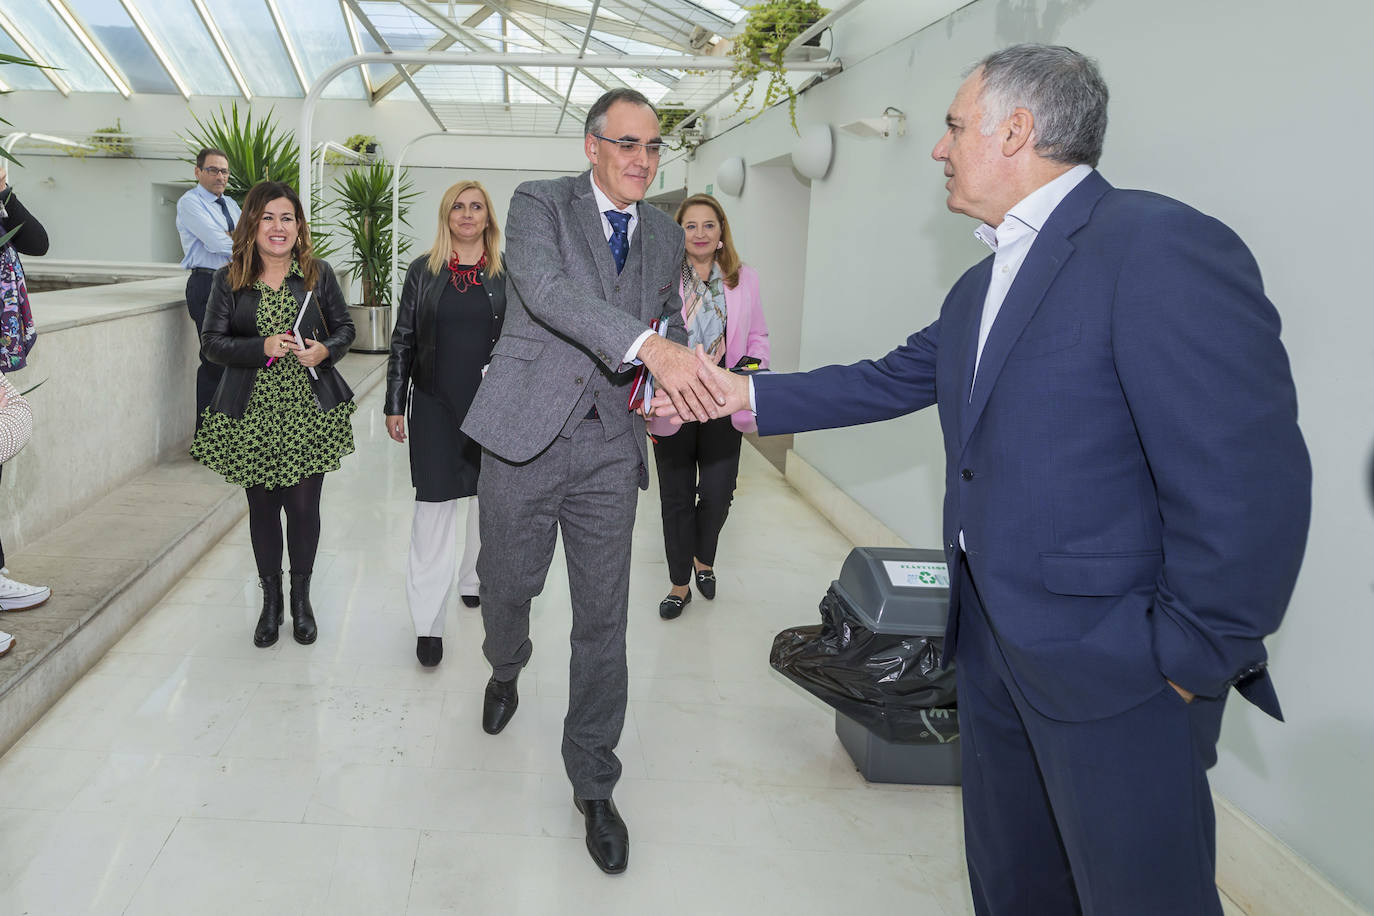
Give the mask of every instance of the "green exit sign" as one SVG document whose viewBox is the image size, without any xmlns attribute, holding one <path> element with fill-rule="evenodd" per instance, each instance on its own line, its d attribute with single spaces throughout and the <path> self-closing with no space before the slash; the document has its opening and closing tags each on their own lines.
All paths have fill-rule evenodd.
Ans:
<svg viewBox="0 0 1374 916">
<path fill-rule="evenodd" d="M 714 184 L 707 184 L 705 188 L 705 194 L 713 196 Z"/>
</svg>

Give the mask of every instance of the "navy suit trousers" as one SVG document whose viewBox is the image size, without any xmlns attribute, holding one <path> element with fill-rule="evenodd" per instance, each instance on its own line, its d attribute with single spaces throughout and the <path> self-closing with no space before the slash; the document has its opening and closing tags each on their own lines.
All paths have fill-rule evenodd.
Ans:
<svg viewBox="0 0 1374 916">
<path fill-rule="evenodd" d="M 212 286 L 213 273 L 193 269 L 188 277 L 185 294 L 188 312 L 196 327 L 198 351 L 199 347 L 199 336 L 202 331 L 207 304 Z M 195 426 L 198 431 L 202 422 L 202 415 L 213 399 L 224 371 L 224 366 L 207 361 L 202 352 L 199 358 L 200 362 L 196 376 L 196 403 Z"/>
<path fill-rule="evenodd" d="M 1160 692 L 1134 708 L 1107 718 L 1083 722 L 1061 722 L 1042 715 L 1027 702 L 1009 670 L 966 562 L 960 578 L 960 623 L 957 656 L 966 854 L 975 910 L 981 916 L 1222 916 L 1215 882 L 1215 820 L 1206 771 L 1213 763 L 1225 699 L 1198 698 L 1187 704 L 1161 676 Z"/>
</svg>

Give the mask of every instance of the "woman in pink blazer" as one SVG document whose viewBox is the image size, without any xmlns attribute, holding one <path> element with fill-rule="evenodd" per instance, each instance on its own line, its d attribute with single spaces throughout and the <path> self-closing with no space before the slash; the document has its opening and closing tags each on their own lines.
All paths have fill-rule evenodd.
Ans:
<svg viewBox="0 0 1374 916">
<path fill-rule="evenodd" d="M 692 598 L 690 584 L 694 574 L 698 591 L 707 599 L 715 598 L 716 582 L 713 568 L 719 535 L 725 521 L 736 485 L 742 433 L 756 429 L 752 412 L 743 411 L 704 423 L 685 423 L 679 428 L 668 421 L 650 419 L 649 428 L 653 439 L 671 590 L 658 606 L 662 619 L 676 619 Z M 761 304 L 757 271 L 741 263 L 734 247 L 727 220 L 718 200 L 701 193 L 687 198 L 678 208 L 676 220 L 685 230 L 686 248 L 680 283 L 684 318 L 691 348 L 701 344 L 711 358 L 728 369 L 746 363 L 766 368 L 771 352 Z"/>
</svg>

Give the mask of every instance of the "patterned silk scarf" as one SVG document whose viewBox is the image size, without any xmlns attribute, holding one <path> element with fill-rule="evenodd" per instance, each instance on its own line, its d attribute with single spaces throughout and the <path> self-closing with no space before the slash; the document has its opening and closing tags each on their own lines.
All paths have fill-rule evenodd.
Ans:
<svg viewBox="0 0 1374 916">
<path fill-rule="evenodd" d="M 693 349 L 700 343 L 713 362 L 719 363 L 725 354 L 726 314 L 723 280 L 718 263 L 713 263 L 711 273 L 707 280 L 702 281 L 690 263 L 684 258 L 681 280 L 681 287 L 684 303 L 684 320 L 688 333 L 688 346 Z"/>
</svg>

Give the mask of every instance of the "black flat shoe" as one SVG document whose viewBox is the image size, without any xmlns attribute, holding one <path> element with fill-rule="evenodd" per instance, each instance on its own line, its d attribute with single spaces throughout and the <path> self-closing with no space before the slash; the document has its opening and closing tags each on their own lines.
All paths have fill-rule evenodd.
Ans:
<svg viewBox="0 0 1374 916">
<path fill-rule="evenodd" d="M 277 642 L 280 628 L 284 615 L 281 573 L 260 578 L 260 586 L 263 591 L 263 606 L 253 636 L 254 645 L 260 648 L 270 647 Z"/>
<path fill-rule="evenodd" d="M 480 599 L 478 595 L 461 595 L 461 600 L 464 605 L 469 608 L 478 608 L 480 605 Z"/>
<path fill-rule="evenodd" d="M 422 666 L 429 668 L 437 666 L 443 658 L 443 646 L 441 637 L 422 636 L 417 638 L 416 656 Z"/>
<path fill-rule="evenodd" d="M 488 683 L 485 691 L 482 718 L 482 727 L 485 732 L 492 735 L 500 733 L 510 721 L 518 706 L 517 680 L 501 681 L 492 678 Z"/>
<path fill-rule="evenodd" d="M 628 863 L 628 830 L 611 799 L 597 800 L 582 799 L 574 797 L 575 808 L 584 815 L 586 830 L 586 845 L 592 859 L 602 871 L 608 874 L 620 874 L 626 870 Z"/>
<path fill-rule="evenodd" d="M 692 594 L 689 590 L 685 597 L 679 597 L 670 593 L 659 603 L 659 616 L 664 620 L 674 619 L 680 616 L 686 604 L 690 603 L 692 599 Z"/>
<path fill-rule="evenodd" d="M 716 580 L 713 569 L 695 570 L 695 580 L 697 588 L 706 600 L 714 600 L 716 592 Z"/>
</svg>

